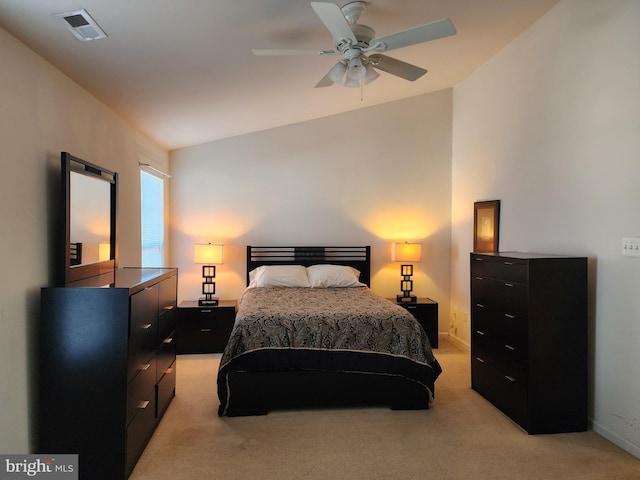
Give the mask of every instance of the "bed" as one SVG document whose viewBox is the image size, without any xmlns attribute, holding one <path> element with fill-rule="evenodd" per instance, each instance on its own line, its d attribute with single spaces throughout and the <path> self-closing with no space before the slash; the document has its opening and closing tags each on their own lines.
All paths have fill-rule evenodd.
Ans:
<svg viewBox="0 0 640 480">
<path fill-rule="evenodd" d="M 406 310 L 370 291 L 370 247 L 248 247 L 247 251 L 247 288 L 241 297 L 232 333 L 221 359 L 217 382 L 220 416 L 262 415 L 274 410 L 284 409 L 377 406 L 387 406 L 393 409 L 427 409 L 434 400 L 434 383 L 441 371 L 422 326 Z"/>
</svg>

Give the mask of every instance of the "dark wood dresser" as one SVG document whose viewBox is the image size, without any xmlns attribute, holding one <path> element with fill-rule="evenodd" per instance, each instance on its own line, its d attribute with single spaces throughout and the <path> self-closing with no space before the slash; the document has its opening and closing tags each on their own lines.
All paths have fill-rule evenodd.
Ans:
<svg viewBox="0 0 640 480">
<path fill-rule="evenodd" d="M 63 287 L 42 288 L 41 301 L 41 324 L 38 350 L 39 356 L 37 450 L 41 453 L 79 453 L 79 478 L 90 478 L 94 480 L 120 480 L 128 477 L 174 395 L 176 378 L 174 333 L 176 321 L 177 269 L 124 268 L 114 272 L 70 283 Z"/>
<path fill-rule="evenodd" d="M 583 258 L 505 252 L 493 254 L 472 253 L 470 257 L 471 287 L 471 355 L 472 387 L 506 414 L 530 434 L 582 431 L 587 430 L 587 259 Z"/>
</svg>

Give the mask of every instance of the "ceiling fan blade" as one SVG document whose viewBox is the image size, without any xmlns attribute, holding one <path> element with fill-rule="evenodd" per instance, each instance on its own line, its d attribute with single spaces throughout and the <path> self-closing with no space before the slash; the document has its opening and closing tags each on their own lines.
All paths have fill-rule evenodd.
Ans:
<svg viewBox="0 0 640 480">
<path fill-rule="evenodd" d="M 448 19 L 442 19 L 430 23 L 415 27 L 371 40 L 369 49 L 377 51 L 387 51 L 433 40 L 457 34 L 457 32 L 452 22 Z"/>
<path fill-rule="evenodd" d="M 322 2 L 311 2 L 311 5 L 314 10 L 331 34 L 336 45 L 340 43 L 343 40 L 350 40 L 352 44 L 356 44 L 357 40 L 347 21 L 338 5 L 332 3 Z"/>
<path fill-rule="evenodd" d="M 413 82 L 428 72 L 426 70 L 411 64 L 380 54 L 374 54 L 369 56 L 369 59 L 375 68 Z"/>
<path fill-rule="evenodd" d="M 286 56 L 305 55 L 309 55 L 313 54 L 318 55 L 339 55 L 340 53 L 336 51 L 332 50 L 304 49 L 252 49 L 253 54 L 257 56 Z"/>
<path fill-rule="evenodd" d="M 330 79 L 328 74 L 327 73 L 315 86 L 315 88 L 319 88 L 331 86 L 335 83 Z"/>
</svg>

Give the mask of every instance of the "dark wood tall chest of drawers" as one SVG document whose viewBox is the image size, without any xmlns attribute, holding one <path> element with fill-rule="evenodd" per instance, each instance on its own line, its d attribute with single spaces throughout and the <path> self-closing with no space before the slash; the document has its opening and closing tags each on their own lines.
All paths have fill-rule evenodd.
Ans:
<svg viewBox="0 0 640 480">
<path fill-rule="evenodd" d="M 79 453 L 79 478 L 90 478 L 94 480 L 122 480 L 128 477 L 174 395 L 176 378 L 174 333 L 176 323 L 177 269 L 125 268 L 58 287 L 42 289 L 39 352 L 38 404 L 36 446 L 38 453 Z"/>
<path fill-rule="evenodd" d="M 587 429 L 587 258 L 556 256 L 511 252 L 492 254 L 472 253 L 470 257 L 471 287 L 471 352 L 472 387 L 531 434 L 583 431 Z"/>
</svg>

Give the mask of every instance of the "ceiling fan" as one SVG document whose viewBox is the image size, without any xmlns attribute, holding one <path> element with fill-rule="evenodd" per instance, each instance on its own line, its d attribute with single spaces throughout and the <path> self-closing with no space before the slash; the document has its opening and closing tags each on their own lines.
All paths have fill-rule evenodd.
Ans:
<svg viewBox="0 0 640 480">
<path fill-rule="evenodd" d="M 422 68 L 393 58 L 380 53 L 457 34 L 456 30 L 450 19 L 443 19 L 377 38 L 374 31 L 371 27 L 358 23 L 360 16 L 365 10 L 368 4 L 364 1 L 353 1 L 341 7 L 335 4 L 326 2 L 311 2 L 311 6 L 332 35 L 335 49 L 331 50 L 297 49 L 253 49 L 254 54 L 260 56 L 316 54 L 325 56 L 336 55 L 343 56 L 315 86 L 317 88 L 340 84 L 346 87 L 356 87 L 369 83 L 379 77 L 377 69 L 413 82 L 428 72 Z"/>
</svg>

